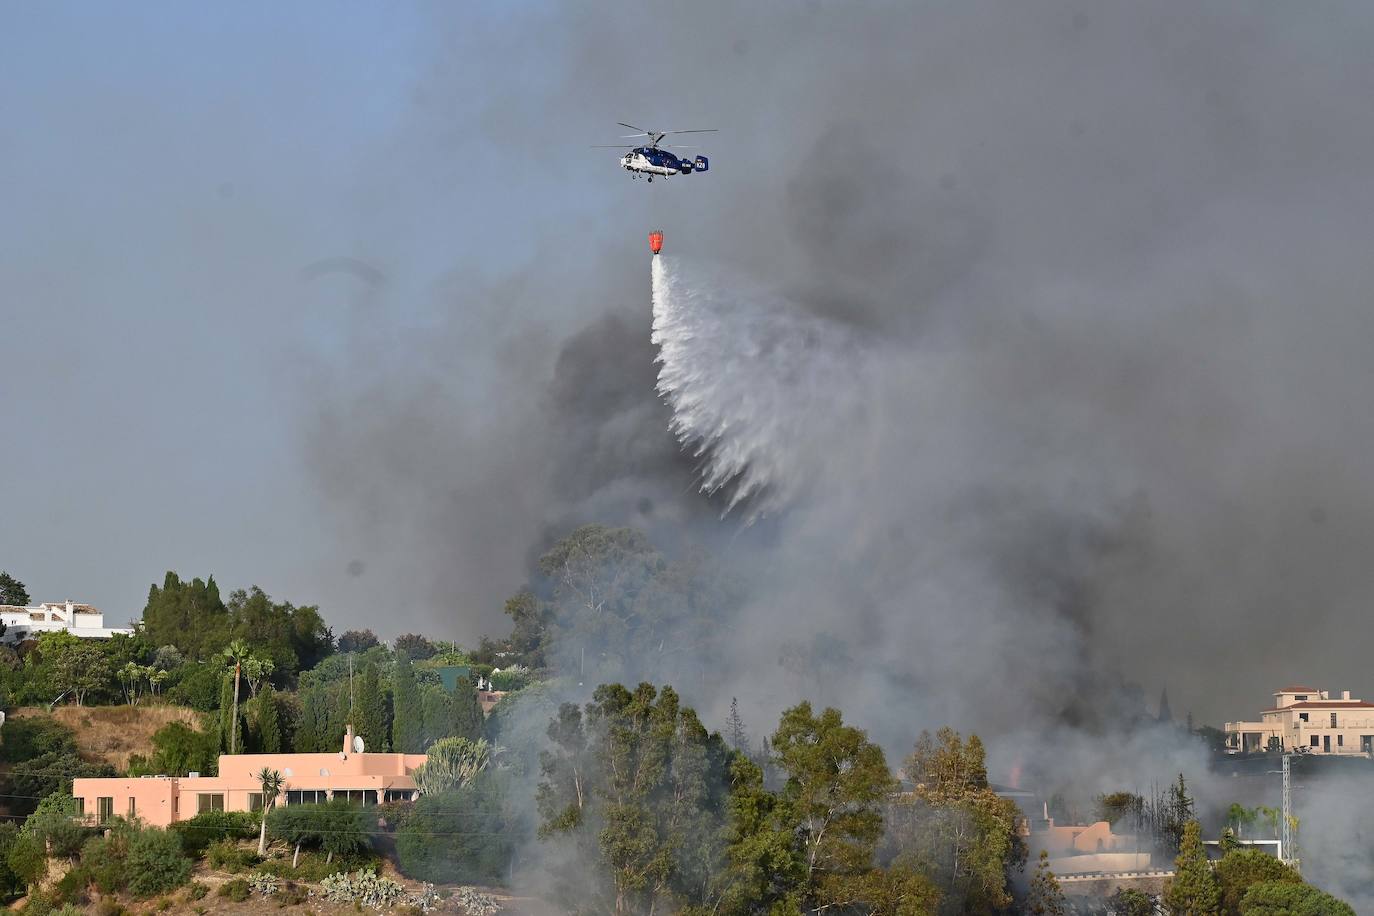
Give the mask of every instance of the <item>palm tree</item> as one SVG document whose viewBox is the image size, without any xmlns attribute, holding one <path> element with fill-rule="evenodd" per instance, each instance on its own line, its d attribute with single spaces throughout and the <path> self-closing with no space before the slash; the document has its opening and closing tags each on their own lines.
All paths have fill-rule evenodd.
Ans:
<svg viewBox="0 0 1374 916">
<path fill-rule="evenodd" d="M 238 712 L 240 688 L 240 679 L 243 663 L 251 654 L 251 649 L 243 639 L 235 639 L 223 650 L 222 654 L 233 666 L 234 678 L 233 716 L 231 723 L 230 748 L 230 754 L 235 754 L 237 749 Z"/>
<path fill-rule="evenodd" d="M 267 820 L 268 813 L 283 789 L 285 781 L 281 772 L 264 767 L 256 776 L 261 788 L 263 803 L 258 854 L 261 858 L 266 855 L 266 842 Z"/>
</svg>

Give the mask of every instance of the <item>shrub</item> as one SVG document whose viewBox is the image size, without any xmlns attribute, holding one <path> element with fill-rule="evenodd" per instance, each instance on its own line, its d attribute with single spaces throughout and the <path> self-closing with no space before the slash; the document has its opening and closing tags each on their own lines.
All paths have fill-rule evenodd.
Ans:
<svg viewBox="0 0 1374 916">
<path fill-rule="evenodd" d="M 123 916 L 126 912 L 125 908 L 117 901 L 111 898 L 103 898 L 97 904 L 95 910 L 96 916 Z"/>
<path fill-rule="evenodd" d="M 255 850 L 247 849 L 230 839 L 222 839 L 210 846 L 206 858 L 210 867 L 236 874 L 256 865 L 260 860 Z"/>
<path fill-rule="evenodd" d="M 167 696 L 172 702 L 203 712 L 209 712 L 218 709 L 221 684 L 223 676 L 222 672 L 218 667 L 197 662 L 188 662 L 175 670 L 173 677 L 176 682 L 167 692 Z"/>
<path fill-rule="evenodd" d="M 247 881 L 242 878 L 236 878 L 222 884 L 217 892 L 217 896 L 224 897 L 235 902 L 242 902 L 247 900 L 250 894 L 250 889 Z"/>
<path fill-rule="evenodd" d="M 125 889 L 138 896 L 147 897 L 167 892 L 181 886 L 189 879 L 191 863 L 182 851 L 180 839 L 175 833 L 118 820 L 111 828 L 108 835 L 89 839 L 82 850 L 82 864 L 102 892 L 112 894 Z"/>
<path fill-rule="evenodd" d="M 491 916 L 501 910 L 501 906 L 493 897 L 480 891 L 473 887 L 458 887 L 452 897 L 470 916 Z"/>
<path fill-rule="evenodd" d="M 50 848 L 53 855 L 64 858 L 74 858 L 91 832 L 73 819 L 77 809 L 75 801 L 69 794 L 54 794 L 42 799 L 35 810 L 25 821 L 21 832 L 34 836 Z"/>
<path fill-rule="evenodd" d="M 187 886 L 186 897 L 188 901 L 195 901 L 203 899 L 208 894 L 209 890 L 208 886 L 202 883 L 193 881 Z"/>
<path fill-rule="evenodd" d="M 214 773 L 218 763 L 219 740 L 217 735 L 199 731 L 177 721 L 173 721 L 162 727 L 152 736 L 153 754 L 147 758 L 136 754 L 130 759 L 129 774 L 133 776 L 165 774 L 174 775 L 184 775 L 190 772 L 200 772 L 209 775 Z"/>
<path fill-rule="evenodd" d="M 21 833 L 12 844 L 8 855 L 7 862 L 13 874 L 27 887 L 32 887 L 42 878 L 46 871 L 47 863 L 45 846 L 42 839 L 30 833 Z"/>
<path fill-rule="evenodd" d="M 179 836 L 157 828 L 142 828 L 133 832 L 129 838 L 127 860 L 129 874 L 127 886 L 130 892 L 142 898 L 168 892 L 185 884 L 190 876 L 191 862 L 183 852 Z"/>
<path fill-rule="evenodd" d="M 43 717 L 10 718 L 3 730 L 3 740 L 0 744 L 0 760 L 9 763 L 20 763 L 49 753 L 75 753 L 77 749 L 73 731 L 55 719 Z"/>
<path fill-rule="evenodd" d="M 88 889 L 92 882 L 93 878 L 91 871 L 83 865 L 77 865 L 67 871 L 54 887 L 54 891 L 58 899 L 66 903 L 84 903 L 88 901 Z"/>
<path fill-rule="evenodd" d="M 52 911 L 52 916 L 84 916 L 84 912 L 82 908 L 72 903 L 66 903 L 58 909 Z"/>
<path fill-rule="evenodd" d="M 173 823 L 170 829 L 181 837 L 183 849 L 192 857 L 200 857 L 211 844 L 224 839 L 250 839 L 256 836 L 260 823 L 258 813 L 213 811 L 200 814 L 187 820 Z"/>
</svg>

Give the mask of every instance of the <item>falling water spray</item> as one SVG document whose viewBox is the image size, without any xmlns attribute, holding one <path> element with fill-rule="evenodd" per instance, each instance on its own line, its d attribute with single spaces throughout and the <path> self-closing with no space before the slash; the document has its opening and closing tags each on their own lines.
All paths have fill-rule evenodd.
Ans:
<svg viewBox="0 0 1374 916">
<path fill-rule="evenodd" d="M 725 512 L 740 508 L 749 521 L 787 506 L 808 483 L 814 463 L 806 459 L 823 449 L 824 434 L 836 432 L 837 414 L 849 414 L 861 384 L 857 374 L 856 343 L 847 331 L 808 314 L 774 294 L 717 276 L 713 282 L 675 258 L 657 254 L 652 259 L 653 320 L 651 341 L 658 349 L 658 391 L 672 410 L 671 432 L 700 462 L 700 485 L 703 492 L 728 494 Z"/>
</svg>

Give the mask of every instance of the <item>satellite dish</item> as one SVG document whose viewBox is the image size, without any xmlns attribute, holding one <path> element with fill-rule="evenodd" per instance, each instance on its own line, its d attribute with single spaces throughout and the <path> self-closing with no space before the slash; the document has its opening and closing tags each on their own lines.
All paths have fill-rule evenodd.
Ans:
<svg viewBox="0 0 1374 916">
<path fill-rule="evenodd" d="M 288 767 L 283 770 L 283 776 L 290 779 L 293 775 L 292 769 Z"/>
<path fill-rule="evenodd" d="M 363 738 L 360 736 L 355 736 L 353 739 L 353 749 L 355 753 L 363 754 L 365 746 Z"/>
<path fill-rule="evenodd" d="M 328 777 L 330 774 L 327 768 L 320 768 L 319 773 L 320 777 Z"/>
</svg>

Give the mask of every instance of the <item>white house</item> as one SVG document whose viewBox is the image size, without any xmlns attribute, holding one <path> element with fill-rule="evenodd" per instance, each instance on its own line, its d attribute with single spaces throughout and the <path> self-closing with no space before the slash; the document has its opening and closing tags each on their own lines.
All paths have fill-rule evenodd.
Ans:
<svg viewBox="0 0 1374 916">
<path fill-rule="evenodd" d="M 1332 698 L 1327 691 L 1301 686 L 1291 686 L 1275 692 L 1275 706 L 1261 711 L 1259 721 L 1226 722 L 1227 749 L 1231 753 L 1255 753 L 1274 747 L 1283 751 L 1327 755 L 1355 755 L 1374 756 L 1374 703 L 1351 698 L 1349 691 L 1343 691 L 1340 699 Z"/>
<path fill-rule="evenodd" d="M 82 638 L 109 638 L 116 634 L 133 634 L 132 628 L 114 628 L 104 626 L 104 613 L 91 605 L 74 603 L 69 600 L 63 603 L 45 603 L 30 607 L 0 605 L 0 622 L 6 627 L 0 642 L 11 645 L 36 637 L 39 633 L 65 631 Z"/>
</svg>

